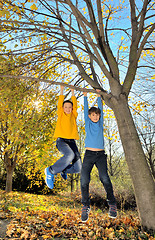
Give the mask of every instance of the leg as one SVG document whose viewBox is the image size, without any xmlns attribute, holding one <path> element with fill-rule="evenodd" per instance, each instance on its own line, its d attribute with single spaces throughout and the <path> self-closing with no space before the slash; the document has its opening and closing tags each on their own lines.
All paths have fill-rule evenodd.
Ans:
<svg viewBox="0 0 155 240">
<path fill-rule="evenodd" d="M 90 174 L 94 164 L 93 158 L 92 151 L 90 151 L 86 150 L 82 166 L 81 175 L 81 188 L 82 200 L 82 204 L 86 206 L 89 206 L 90 205 L 89 192 Z"/>
<path fill-rule="evenodd" d="M 117 216 L 117 209 L 115 197 L 114 197 L 112 184 L 109 177 L 107 170 L 107 155 L 106 155 L 103 150 L 101 153 L 99 151 L 98 154 L 99 156 L 97 162 L 95 163 L 97 168 L 98 168 L 99 174 L 100 179 L 105 189 L 107 194 L 107 198 L 109 206 L 109 217 L 114 218 L 118 217 Z"/>
<path fill-rule="evenodd" d="M 60 159 L 55 162 L 51 167 L 51 171 L 54 175 L 55 174 L 62 172 L 73 160 L 75 156 L 74 152 L 73 151 L 69 145 L 65 140 L 66 139 L 58 138 L 56 144 L 56 145 L 58 149 L 63 155 Z"/>
<path fill-rule="evenodd" d="M 80 173 L 81 171 L 82 162 L 81 164 L 81 159 L 80 157 L 77 161 L 76 159 L 76 162 L 72 164 L 70 164 L 67 168 L 63 170 L 67 175 L 67 173 L 71 174 L 76 173 Z"/>
<path fill-rule="evenodd" d="M 69 173 L 71 174 L 76 173 L 80 173 L 81 171 L 81 166 L 82 166 L 80 154 L 77 147 L 75 140 L 71 139 L 73 140 L 69 140 L 67 139 L 66 141 L 74 153 L 75 155 L 74 160 L 73 158 L 72 164 L 70 164 L 63 170 L 66 174 Z"/>
<path fill-rule="evenodd" d="M 101 181 L 105 189 L 107 195 L 107 199 L 110 205 L 111 204 L 115 204 L 116 202 L 113 192 L 113 189 L 111 181 L 108 174 L 107 163 L 107 156 L 104 151 L 100 151 L 102 152 L 98 152 L 98 158 L 95 164 L 99 172 L 100 181 Z"/>
</svg>

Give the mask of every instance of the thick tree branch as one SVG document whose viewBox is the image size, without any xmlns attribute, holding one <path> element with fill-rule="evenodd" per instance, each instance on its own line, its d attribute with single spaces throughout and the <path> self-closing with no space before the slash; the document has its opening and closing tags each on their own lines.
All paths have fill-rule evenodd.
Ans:
<svg viewBox="0 0 155 240">
<path fill-rule="evenodd" d="M 103 21 L 102 12 L 101 5 L 101 1 L 99 0 L 97 0 L 97 8 L 98 12 L 99 24 L 100 34 L 102 42 L 103 42 L 105 38 L 104 34 Z"/>
<path fill-rule="evenodd" d="M 65 87 L 67 87 L 71 89 L 71 88 L 81 92 L 89 92 L 97 94 L 100 94 L 105 102 L 106 102 L 107 106 L 109 106 L 111 109 L 111 104 L 110 100 L 112 96 L 111 93 L 109 93 L 102 88 L 101 88 L 99 84 L 98 86 L 100 87 L 93 89 L 93 88 L 91 89 L 78 87 L 73 85 L 71 85 L 67 83 L 53 81 L 46 79 L 36 78 L 32 77 L 28 77 L 20 75 L 17 76 L 13 75 L 4 74 L 0 74 L 1 79 L 3 77 L 7 78 L 20 79 L 31 80 L 35 82 L 41 82 L 48 83 L 50 85 L 59 85 L 59 86 L 61 85 Z M 101 89 L 101 92 L 99 93 L 94 89 Z"/>
<path fill-rule="evenodd" d="M 47 83 L 51 85 L 60 85 L 74 89 L 81 92 L 85 91 L 86 92 L 98 93 L 97 94 L 99 93 L 94 89 L 81 88 L 76 86 L 70 85 L 66 83 L 53 81 L 46 79 L 36 78 L 32 77 L 28 77 L 20 75 L 17 76 L 5 74 L 0 74 L 0 77 L 3 78 L 3 77 L 6 78 L 21 79 L 30 80 L 38 82 L 42 82 Z M 106 93 L 107 92 L 102 89 L 102 91 Z"/>
</svg>

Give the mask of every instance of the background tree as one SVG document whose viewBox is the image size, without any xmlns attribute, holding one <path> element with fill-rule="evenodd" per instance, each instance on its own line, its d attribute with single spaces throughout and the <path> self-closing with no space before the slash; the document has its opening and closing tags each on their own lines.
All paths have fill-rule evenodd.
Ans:
<svg viewBox="0 0 155 240">
<path fill-rule="evenodd" d="M 5 167 L 7 173 L 6 182 L 6 191 L 9 192 L 12 190 L 12 178 L 14 170 L 18 161 L 21 165 L 23 163 L 25 152 L 29 152 L 29 156 L 31 153 L 31 159 L 33 159 L 32 154 L 35 150 L 35 161 L 37 158 L 37 148 L 41 149 L 46 142 L 50 137 L 52 142 L 53 140 L 52 133 L 54 129 L 55 119 L 54 115 L 55 113 L 56 107 L 55 103 L 56 101 L 54 93 L 50 92 L 44 92 L 38 89 L 38 86 L 28 81 L 24 81 L 16 79 L 12 80 L 12 79 L 1 78 L 0 81 L 0 145 L 0 155 Z M 8 69 L 8 65 L 6 67 L 6 62 L 3 57 L 1 60 L 1 71 Z M 10 60 L 9 63 L 13 68 L 13 61 Z M 42 163 L 40 161 L 39 165 L 41 170 Z M 50 147 L 48 151 L 52 148 Z"/>
<path fill-rule="evenodd" d="M 149 59 L 153 50 L 153 38 L 155 26 L 154 21 L 154 1 L 149 0 L 139 1 L 130 0 L 125 2 L 93 0 L 76 1 L 66 0 L 57 0 L 48 2 L 44 0 L 35 2 L 3 0 L 0 5 L 2 9 L 1 14 L 2 18 L 1 23 L 1 29 L 4 33 L 4 38 L 2 43 L 5 54 L 22 54 L 27 56 L 27 64 L 31 65 L 30 69 L 33 70 L 37 66 L 46 64 L 46 69 L 43 71 L 41 76 L 47 76 L 52 66 L 60 78 L 76 85 L 85 81 L 94 89 L 98 88 L 101 89 L 101 95 L 105 102 L 113 111 L 116 118 L 120 136 L 134 187 L 137 205 L 143 226 L 150 229 L 155 229 L 154 223 L 155 219 L 155 185 L 141 145 L 128 103 L 128 99 L 131 89 L 134 91 L 133 84 L 138 73 L 137 69 L 144 69 L 143 60 L 141 57 L 145 53 Z M 15 44 L 11 51 L 6 52 L 5 48 L 11 43 Z M 151 62 L 144 68 L 151 69 L 155 69 Z M 36 70 L 35 75 L 40 74 Z"/>
</svg>

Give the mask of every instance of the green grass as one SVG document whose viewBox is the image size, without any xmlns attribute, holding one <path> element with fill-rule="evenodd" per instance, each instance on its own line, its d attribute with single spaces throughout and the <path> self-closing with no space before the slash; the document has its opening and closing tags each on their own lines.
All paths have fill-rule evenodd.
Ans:
<svg viewBox="0 0 155 240">
<path fill-rule="evenodd" d="M 25 193 L 21 192 L 17 192 L 5 193 L 5 191 L 0 190 L 0 200 L 1 204 L 0 206 L 0 210 L 4 210 L 3 209 L 11 211 L 11 212 L 22 211 L 29 209 L 30 211 L 32 210 L 36 211 L 34 210 L 40 211 L 38 210 L 46 211 L 50 211 L 54 209 L 58 209 L 60 208 L 65 210 L 66 209 L 78 208 L 82 205 L 81 204 L 74 201 L 76 200 L 70 196 L 72 195 L 66 194 L 68 195 L 63 194 L 51 195 L 41 195 Z"/>
</svg>

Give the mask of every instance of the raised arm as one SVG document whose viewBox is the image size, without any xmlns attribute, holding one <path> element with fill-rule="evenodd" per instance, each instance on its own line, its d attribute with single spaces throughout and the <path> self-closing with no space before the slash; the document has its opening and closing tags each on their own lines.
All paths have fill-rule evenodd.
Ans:
<svg viewBox="0 0 155 240">
<path fill-rule="evenodd" d="M 103 123 L 103 106 L 100 94 L 97 94 L 98 100 L 98 108 L 100 108 L 101 112 L 100 122 L 101 120 Z M 96 90 L 98 93 L 102 90 L 97 89 Z"/>
<path fill-rule="evenodd" d="M 64 88 L 65 87 L 61 85 L 60 88 L 60 95 L 63 95 Z"/>
<path fill-rule="evenodd" d="M 71 88 L 72 96 L 71 98 L 73 103 L 73 113 L 75 117 L 76 119 L 78 115 L 77 110 L 77 100 L 74 93 L 74 89 Z"/>
<path fill-rule="evenodd" d="M 71 88 L 72 97 L 73 96 L 75 96 L 74 91 L 75 90 Z"/>
<path fill-rule="evenodd" d="M 63 94 L 64 86 L 60 86 L 60 93 L 58 101 L 58 108 L 57 112 L 58 116 L 63 110 L 63 106 L 64 96 Z"/>
<path fill-rule="evenodd" d="M 88 105 L 87 92 L 83 92 L 84 98 L 84 115 L 85 123 L 86 123 L 89 117 L 88 116 L 88 112 L 89 108 Z"/>
</svg>

